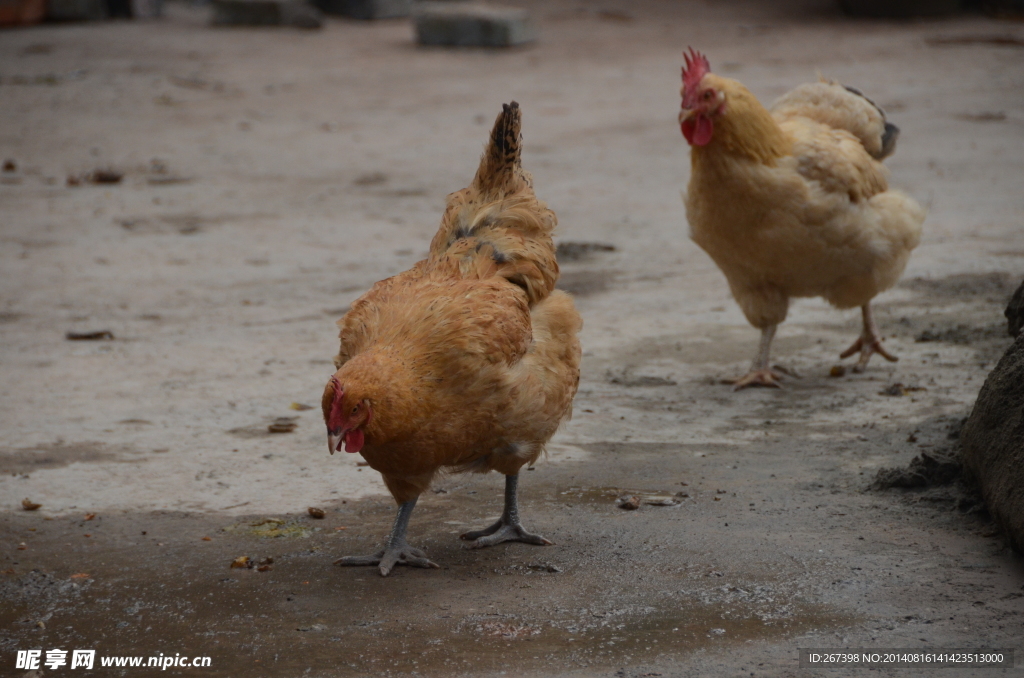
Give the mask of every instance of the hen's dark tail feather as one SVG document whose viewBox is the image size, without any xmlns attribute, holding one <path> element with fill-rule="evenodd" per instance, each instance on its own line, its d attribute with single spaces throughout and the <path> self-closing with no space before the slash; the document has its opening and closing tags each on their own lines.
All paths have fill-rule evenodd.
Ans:
<svg viewBox="0 0 1024 678">
<path fill-rule="evenodd" d="M 514 193 L 524 181 L 529 185 L 529 178 L 522 169 L 521 160 L 521 130 L 522 114 L 519 105 L 515 100 L 508 104 L 503 104 L 503 111 L 497 118 L 491 133 L 489 142 L 473 182 L 473 186 L 486 198 L 496 199 L 502 194 Z"/>
<path fill-rule="evenodd" d="M 514 101 L 504 105 L 494 125 L 473 181 L 468 187 L 448 196 L 448 205 L 440 227 L 431 244 L 430 252 L 434 259 L 457 262 L 462 275 L 480 277 L 501 276 L 525 290 L 531 304 L 541 301 L 551 292 L 558 278 L 558 267 L 551 235 L 557 221 L 555 215 L 534 196 L 530 174 L 523 169 L 521 162 L 521 128 L 522 114 L 519 104 Z"/>
<path fill-rule="evenodd" d="M 884 124 L 884 131 L 881 136 L 881 151 L 874 157 L 881 160 L 891 155 L 895 150 L 896 144 L 900 131 L 897 126 L 887 121 L 884 110 L 868 97 L 860 90 L 851 86 L 843 86 L 846 90 L 862 98 L 874 107 L 882 117 Z"/>
</svg>

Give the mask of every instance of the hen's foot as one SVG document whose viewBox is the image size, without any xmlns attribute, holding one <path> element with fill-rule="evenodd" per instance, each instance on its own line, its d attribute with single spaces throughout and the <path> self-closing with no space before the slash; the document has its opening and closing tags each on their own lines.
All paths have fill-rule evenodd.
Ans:
<svg viewBox="0 0 1024 678">
<path fill-rule="evenodd" d="M 424 568 L 438 568 L 439 566 L 427 558 L 425 552 L 420 549 L 412 547 L 405 543 L 385 548 L 373 555 L 365 556 L 351 556 L 343 557 L 335 561 L 334 564 L 344 566 L 367 566 L 378 565 L 381 576 L 387 576 L 396 565 L 400 564 Z"/>
<path fill-rule="evenodd" d="M 841 360 L 850 357 L 855 353 L 860 352 L 859 360 L 852 370 L 858 373 L 863 372 L 873 354 L 877 353 L 890 362 L 895 362 L 899 359 L 885 350 L 882 345 L 882 338 L 876 335 L 862 335 L 846 350 L 840 354 Z"/>
<path fill-rule="evenodd" d="M 783 388 L 780 382 L 782 375 L 771 369 L 765 368 L 763 369 L 753 369 L 746 375 L 730 382 L 734 385 L 734 390 L 738 391 L 749 386 L 761 386 L 775 388 Z"/>
<path fill-rule="evenodd" d="M 490 526 L 481 530 L 467 532 L 461 535 L 461 539 L 471 541 L 470 548 L 480 548 L 493 545 L 507 541 L 517 541 L 537 545 L 550 545 L 554 543 L 540 535 L 527 532 L 520 522 L 508 522 L 503 518 Z"/>
</svg>

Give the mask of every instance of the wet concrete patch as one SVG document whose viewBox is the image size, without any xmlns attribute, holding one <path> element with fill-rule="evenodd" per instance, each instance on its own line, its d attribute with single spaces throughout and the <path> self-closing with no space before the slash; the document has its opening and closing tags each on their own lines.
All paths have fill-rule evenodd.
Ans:
<svg viewBox="0 0 1024 678">
<path fill-rule="evenodd" d="M 774 567 L 769 577 L 739 573 L 691 553 L 682 562 L 655 551 L 640 571 L 619 556 L 588 557 L 589 548 L 537 548 L 518 544 L 482 551 L 465 550 L 451 535 L 436 532 L 436 517 L 450 512 L 452 502 L 442 500 L 422 513 L 417 537 L 443 565 L 440 571 L 401 568 L 384 580 L 371 568 L 338 568 L 330 564 L 339 551 L 355 547 L 343 530 L 326 529 L 302 541 L 261 539 L 251 532 L 218 533 L 211 517 L 182 514 L 141 514 L 110 517 L 83 541 L 81 521 L 61 520 L 42 523 L 33 516 L 6 519 L 5 532 L 23 535 L 32 527 L 29 550 L 7 555 L 10 566 L 0 581 L 0 650 L 40 645 L 96 648 L 100 655 L 134 655 L 181 651 L 215 658 L 203 675 L 238 676 L 240 668 L 263 675 L 299 675 L 314 666 L 312 675 L 473 675 L 514 670 L 518 676 L 557 669 L 563 675 L 612 670 L 621 665 L 655 665 L 708 649 L 718 651 L 747 641 L 784 639 L 812 629 L 822 630 L 855 624 L 858 617 L 805 598 L 794 568 Z M 331 512 L 329 528 L 389 515 L 387 502 L 368 501 Z M 273 558 L 273 568 L 263 572 L 228 567 L 240 553 Z M 641 529 L 616 534 L 638 553 L 651 532 Z M 454 504 L 479 507 L 478 502 L 466 492 Z M 664 593 L 654 600 L 642 592 L 653 586 Z M 75 547 L 54 550 L 73 538 Z M 296 515 L 287 519 L 300 525 L 306 520 Z"/>
</svg>

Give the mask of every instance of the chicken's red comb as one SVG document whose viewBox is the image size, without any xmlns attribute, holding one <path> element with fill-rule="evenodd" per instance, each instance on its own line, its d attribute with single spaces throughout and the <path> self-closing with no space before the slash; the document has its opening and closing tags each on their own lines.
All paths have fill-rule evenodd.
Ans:
<svg viewBox="0 0 1024 678">
<path fill-rule="evenodd" d="M 689 53 L 683 52 L 685 64 L 682 70 L 682 78 L 686 97 L 691 97 L 704 75 L 710 72 L 710 66 L 708 60 L 704 55 L 690 47 Z"/>
</svg>

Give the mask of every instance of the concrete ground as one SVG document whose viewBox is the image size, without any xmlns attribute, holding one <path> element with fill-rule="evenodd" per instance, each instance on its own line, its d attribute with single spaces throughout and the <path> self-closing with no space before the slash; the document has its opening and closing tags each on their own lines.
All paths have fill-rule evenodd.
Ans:
<svg viewBox="0 0 1024 678">
<path fill-rule="evenodd" d="M 533 47 L 496 52 L 415 48 L 408 22 L 328 22 L 324 30 L 208 28 L 205 10 L 171 4 L 163 21 L 49 26 L 0 32 L 0 156 L 16 166 L 0 174 L 0 471 L 0 674 L 12 675 L 17 649 L 95 649 L 100 656 L 209 655 L 212 666 L 158 672 L 186 676 L 840 676 L 864 671 L 799 669 L 797 648 L 1008 648 L 1023 652 L 1024 565 L 959 488 L 868 491 L 877 470 L 950 449 L 985 375 L 1008 344 L 1000 311 L 1024 271 L 1024 25 L 976 17 L 897 23 L 846 20 L 827 2 L 537 2 L 530 5 L 543 38 Z M 385 580 L 373 570 L 333 567 L 336 557 L 373 550 L 390 527 L 394 508 L 377 474 L 346 454 L 327 456 L 319 410 L 294 410 L 291 403 L 316 405 L 337 347 L 334 320 L 374 281 L 404 269 L 425 254 L 447 193 L 468 183 L 499 105 L 514 98 L 524 109 L 525 164 L 560 221 L 559 240 L 611 244 L 617 249 L 563 261 L 563 280 L 585 317 L 583 377 L 574 415 L 521 486 L 525 523 L 557 543 L 545 548 L 516 544 L 467 551 L 456 536 L 501 511 L 501 479 L 495 475 L 443 477 L 415 510 L 409 535 L 442 569 L 398 569 Z M 782 390 L 734 391 L 719 382 L 745 370 L 758 342 L 711 260 L 689 240 L 680 194 L 689 176 L 688 150 L 676 124 L 681 50 L 690 44 L 708 53 L 713 70 L 740 79 L 765 101 L 821 73 L 865 90 L 902 129 L 891 180 L 929 207 L 924 237 L 900 285 L 877 298 L 877 316 L 898 363 L 874 362 L 864 375 L 828 376 L 859 329 L 858 313 L 835 311 L 819 300 L 797 301 L 776 342 L 776 361 L 799 374 Z M 120 184 L 67 183 L 98 168 L 124 172 Z M 620 510 L 614 500 L 625 493 L 672 505 Z M 105 330 L 114 340 L 69 341 L 64 334 Z M 947 675 L 1015 675 L 1019 669 L 950 670 Z M 157 675 L 154 669 L 96 669 L 91 675 Z M 271 435 L 267 425 L 294 416 L 295 431 Z M 885 669 L 881 675 L 931 675 L 933 670 Z M 228 568 L 243 555 L 264 568 Z"/>
</svg>

